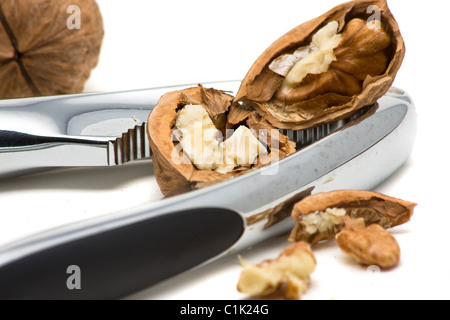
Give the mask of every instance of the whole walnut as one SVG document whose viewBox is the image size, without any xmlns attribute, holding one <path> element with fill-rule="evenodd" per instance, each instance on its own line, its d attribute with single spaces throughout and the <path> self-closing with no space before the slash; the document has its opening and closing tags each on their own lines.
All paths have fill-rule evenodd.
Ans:
<svg viewBox="0 0 450 320">
<path fill-rule="evenodd" d="M 92 70 L 97 64 L 104 33 L 102 17 L 98 6 L 95 0 L 0 0 L 0 98 L 15 98 L 73 93 L 81 92 Z"/>
</svg>

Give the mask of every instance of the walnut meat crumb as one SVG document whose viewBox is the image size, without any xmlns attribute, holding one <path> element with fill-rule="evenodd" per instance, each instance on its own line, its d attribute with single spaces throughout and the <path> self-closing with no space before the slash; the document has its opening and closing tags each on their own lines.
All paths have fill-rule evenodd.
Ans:
<svg viewBox="0 0 450 320">
<path fill-rule="evenodd" d="M 366 265 L 377 265 L 382 268 L 391 268 L 398 264 L 400 257 L 400 248 L 395 238 L 387 231 L 377 224 L 372 224 L 366 228 L 363 217 L 353 220 L 347 217 L 345 220 L 345 226 L 340 233 L 336 234 L 336 240 L 342 251 L 348 254 L 354 258 L 360 263 Z"/>
<path fill-rule="evenodd" d="M 251 264 L 241 258 L 241 263 L 243 267 L 237 286 L 238 291 L 249 295 L 258 297 L 267 296 L 282 288 L 284 289 L 284 298 L 291 300 L 295 300 L 300 299 L 307 289 L 310 281 L 310 275 L 315 269 L 316 265 L 316 261 L 310 246 L 308 243 L 301 241 L 288 246 L 283 251 L 278 258 L 264 261 L 256 265 Z"/>
</svg>

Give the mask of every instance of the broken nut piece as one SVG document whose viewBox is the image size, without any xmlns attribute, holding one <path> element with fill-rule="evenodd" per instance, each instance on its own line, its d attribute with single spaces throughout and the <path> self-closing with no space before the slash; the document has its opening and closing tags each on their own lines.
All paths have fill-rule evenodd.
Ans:
<svg viewBox="0 0 450 320">
<path fill-rule="evenodd" d="M 296 224 L 291 232 L 290 237 L 290 241 L 305 241 L 313 245 L 323 240 L 331 240 L 338 234 L 344 226 L 342 216 L 348 216 L 353 219 L 360 218 L 364 218 L 366 225 L 377 224 L 386 229 L 394 227 L 408 222 L 412 216 L 416 203 L 411 202 L 387 196 L 376 192 L 357 190 L 338 190 L 324 193 L 319 193 L 306 197 L 294 205 L 291 216 Z"/>
<path fill-rule="evenodd" d="M 295 151 L 295 143 L 275 129 L 260 122 L 259 127 L 251 130 L 244 124 L 229 126 L 227 121 L 228 111 L 233 105 L 233 97 L 225 92 L 211 88 L 200 86 L 169 92 L 163 95 L 156 106 L 149 115 L 147 132 L 151 149 L 155 175 L 158 184 L 162 193 L 166 196 L 171 196 L 207 186 L 240 174 L 249 170 L 278 160 Z M 229 130 L 235 131 L 228 137 Z"/>
<path fill-rule="evenodd" d="M 276 259 L 264 261 L 256 265 L 251 264 L 241 258 L 241 263 L 243 267 L 237 286 L 238 291 L 252 296 L 259 297 L 266 296 L 280 289 L 284 285 L 284 298 L 291 300 L 298 300 L 307 290 L 310 279 L 310 275 L 315 269 L 316 265 L 316 261 L 312 251 L 310 245 L 304 242 L 297 242 L 285 248 L 281 254 Z"/>
<path fill-rule="evenodd" d="M 252 108 L 272 125 L 280 129 L 295 130 L 311 129 L 320 125 L 350 117 L 363 107 L 372 105 L 389 90 L 402 63 L 405 53 L 405 47 L 398 25 L 388 7 L 386 0 L 360 0 L 347 2 L 336 7 L 317 18 L 301 24 L 281 37 L 265 50 L 252 66 L 242 82 L 235 99 Z M 377 13 L 372 15 L 372 9 Z"/>
<path fill-rule="evenodd" d="M 351 256 L 360 263 L 366 265 L 376 265 L 382 268 L 391 268 L 398 264 L 400 257 L 400 248 L 398 243 L 394 237 L 387 231 L 377 224 L 372 224 L 366 227 L 363 218 L 359 218 L 354 220 L 346 217 L 344 228 L 336 236 L 337 242 L 342 251 Z"/>
</svg>

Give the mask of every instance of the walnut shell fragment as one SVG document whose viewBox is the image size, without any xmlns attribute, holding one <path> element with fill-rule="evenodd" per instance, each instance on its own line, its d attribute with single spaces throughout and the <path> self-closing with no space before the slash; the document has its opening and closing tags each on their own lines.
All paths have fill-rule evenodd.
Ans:
<svg viewBox="0 0 450 320">
<path fill-rule="evenodd" d="M 182 90 L 169 92 L 162 96 L 157 105 L 150 114 L 148 120 L 148 135 L 151 149 L 153 153 L 152 157 L 155 176 L 162 193 L 166 196 L 176 195 L 187 191 L 204 187 L 243 173 L 252 168 L 240 167 L 228 173 L 221 173 L 213 170 L 196 168 L 191 160 L 185 155 L 181 146 L 174 135 L 174 127 L 180 110 L 187 105 L 200 105 L 204 107 L 216 128 L 222 133 L 222 139 L 227 135 L 226 129 L 235 129 L 227 125 L 227 118 L 228 112 L 233 103 L 233 96 L 216 89 L 200 86 Z M 295 144 L 277 131 L 278 143 L 272 144 L 273 140 L 266 140 L 270 153 L 263 158 L 258 156 L 258 162 L 251 167 L 256 167 L 272 162 L 275 154 L 277 159 L 295 151 Z"/>
<path fill-rule="evenodd" d="M 95 0 L 0 0 L 0 98 L 18 98 L 35 96 L 77 93 L 82 91 L 86 80 L 89 78 L 92 69 L 97 65 L 104 32 L 101 12 Z"/>
<path fill-rule="evenodd" d="M 259 213 L 246 218 L 247 225 L 251 225 L 267 217 L 267 221 L 264 226 L 264 230 L 271 227 L 289 217 L 292 211 L 294 205 L 301 200 L 311 194 L 315 187 L 311 187 L 297 193 L 293 196 L 285 200 L 276 206 Z"/>
<path fill-rule="evenodd" d="M 414 208 L 417 204 L 415 203 L 391 197 L 378 193 L 370 191 L 352 190 L 339 190 L 323 193 L 318 193 L 305 198 L 296 204 L 293 209 L 291 216 L 296 223 L 290 235 L 290 241 L 305 241 L 313 245 L 323 240 L 330 240 L 334 238 L 337 233 L 341 231 L 344 225 L 342 218 L 347 216 L 353 219 L 360 218 L 364 218 L 366 225 L 377 224 L 386 229 L 394 227 L 408 222 L 412 217 Z"/>
<path fill-rule="evenodd" d="M 242 82 L 235 100 L 243 102 L 247 109 L 252 108 L 263 118 L 272 125 L 280 129 L 297 130 L 309 129 L 325 123 L 333 122 L 353 115 L 357 110 L 374 103 L 387 92 L 391 86 L 404 58 L 405 52 L 404 44 L 398 25 L 388 7 L 386 0 L 364 0 L 347 2 L 338 6 L 319 17 L 302 24 L 281 37 L 263 52 L 253 65 Z M 318 34 L 328 33 L 335 27 L 336 39 L 328 37 L 335 42 L 333 47 L 324 48 L 321 56 L 320 40 Z M 300 69 L 299 63 L 312 56 L 317 54 L 320 70 Z M 242 121 L 243 113 L 234 111 L 229 119 L 231 123 Z M 296 73 L 298 68 L 306 73 Z"/>
<path fill-rule="evenodd" d="M 363 218 L 359 218 L 354 220 L 347 217 L 344 228 L 336 235 L 337 242 L 342 251 L 351 256 L 360 263 L 366 265 L 376 265 L 382 268 L 391 268 L 399 263 L 401 250 L 399 244 L 391 234 L 378 224 L 372 224 L 366 227 Z"/>
<path fill-rule="evenodd" d="M 290 300 L 298 300 L 307 290 L 310 279 L 310 274 L 313 273 L 317 264 L 313 253 L 309 244 L 302 242 L 298 242 L 286 247 L 276 259 L 268 260 L 262 262 L 256 265 L 251 264 L 242 259 L 240 260 L 243 267 L 237 286 L 237 291 L 257 297 L 266 297 L 278 290 L 282 289 L 284 298 Z"/>
</svg>

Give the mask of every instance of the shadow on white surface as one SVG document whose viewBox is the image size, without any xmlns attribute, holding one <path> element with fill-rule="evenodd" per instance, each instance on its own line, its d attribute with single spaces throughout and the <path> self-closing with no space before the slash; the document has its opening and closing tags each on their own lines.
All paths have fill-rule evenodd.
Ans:
<svg viewBox="0 0 450 320">
<path fill-rule="evenodd" d="M 0 180 L 0 202 L 2 206 L 0 213 L 0 246 L 31 235 L 40 232 L 72 223 L 132 208 L 147 203 L 161 200 L 163 197 L 153 174 L 153 164 L 149 161 L 143 161 L 115 167 L 99 167 L 58 169 L 19 177 Z"/>
<path fill-rule="evenodd" d="M 138 179 L 146 178 L 153 179 L 153 163 L 150 161 L 140 161 L 119 166 L 111 167 L 97 167 L 75 168 L 58 168 L 13 178 L 8 178 L 0 181 L 0 192 L 7 191 L 21 190 L 23 191 L 27 190 L 58 189 L 103 190 L 114 189 Z"/>
</svg>

